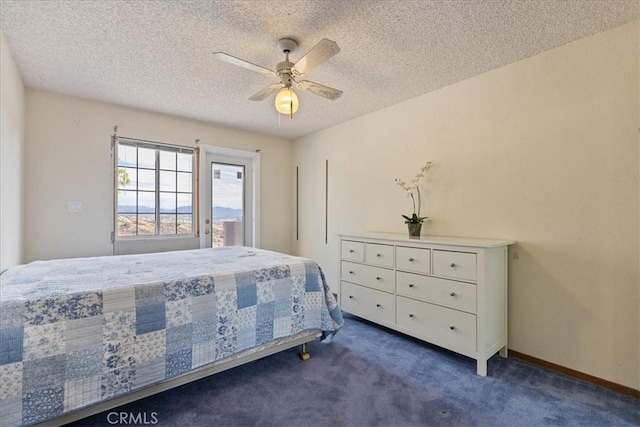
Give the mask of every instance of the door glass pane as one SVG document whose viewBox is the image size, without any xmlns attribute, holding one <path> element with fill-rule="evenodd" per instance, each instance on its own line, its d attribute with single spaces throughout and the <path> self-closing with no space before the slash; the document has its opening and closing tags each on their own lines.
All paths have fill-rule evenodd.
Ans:
<svg viewBox="0 0 640 427">
<path fill-rule="evenodd" d="M 212 247 L 218 247 L 244 245 L 244 165 L 234 165 L 212 162 L 211 169 L 212 192 L 211 196 L 212 204 Z"/>
</svg>

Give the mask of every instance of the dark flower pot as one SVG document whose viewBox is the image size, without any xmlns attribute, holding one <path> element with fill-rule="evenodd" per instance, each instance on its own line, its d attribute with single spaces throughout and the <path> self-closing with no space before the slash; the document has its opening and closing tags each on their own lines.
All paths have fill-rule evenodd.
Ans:
<svg viewBox="0 0 640 427">
<path fill-rule="evenodd" d="M 411 237 L 418 237 L 421 235 L 421 231 L 422 223 L 407 223 L 408 227 L 409 235 Z"/>
</svg>

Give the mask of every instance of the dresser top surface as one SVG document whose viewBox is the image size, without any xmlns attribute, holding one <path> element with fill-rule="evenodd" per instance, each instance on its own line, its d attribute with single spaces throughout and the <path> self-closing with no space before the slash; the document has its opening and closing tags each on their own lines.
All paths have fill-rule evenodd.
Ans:
<svg viewBox="0 0 640 427">
<path fill-rule="evenodd" d="M 347 239 L 353 238 L 412 243 L 419 243 L 443 245 L 489 248 L 507 246 L 515 243 L 515 241 L 494 239 L 477 238 L 446 236 L 434 236 L 430 235 L 417 237 L 410 237 L 406 234 L 396 233 L 370 232 L 364 233 L 341 233 L 340 236 Z"/>
</svg>

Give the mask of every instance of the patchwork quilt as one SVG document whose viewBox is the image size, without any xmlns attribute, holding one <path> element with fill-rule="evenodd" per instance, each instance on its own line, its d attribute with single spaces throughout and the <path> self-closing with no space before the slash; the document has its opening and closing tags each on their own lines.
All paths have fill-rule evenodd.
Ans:
<svg viewBox="0 0 640 427">
<path fill-rule="evenodd" d="M 0 275 L 0 426 L 30 425 L 178 376 L 198 367 L 225 359 L 242 352 L 309 330 L 322 331 L 327 340 L 342 326 L 342 315 L 318 265 L 308 259 L 247 247 L 231 247 L 150 254 L 41 261 L 11 268 Z"/>
</svg>

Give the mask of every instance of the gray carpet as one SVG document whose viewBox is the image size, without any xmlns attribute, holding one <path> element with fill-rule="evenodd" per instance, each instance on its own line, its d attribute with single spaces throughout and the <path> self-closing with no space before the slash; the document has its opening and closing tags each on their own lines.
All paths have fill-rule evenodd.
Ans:
<svg viewBox="0 0 640 427">
<path fill-rule="evenodd" d="M 396 426 L 640 426 L 640 401 L 617 393 L 534 366 L 515 358 L 503 359 L 496 356 L 489 361 L 489 376 L 483 378 L 475 375 L 475 361 L 345 314 L 345 325 L 330 345 L 315 342 L 309 345 L 311 360 L 301 362 L 293 349 L 263 359 L 110 411 L 145 415 L 148 426 L 157 419 L 156 426 Z M 108 412 L 71 424 L 75 426 L 108 426 Z"/>
</svg>

